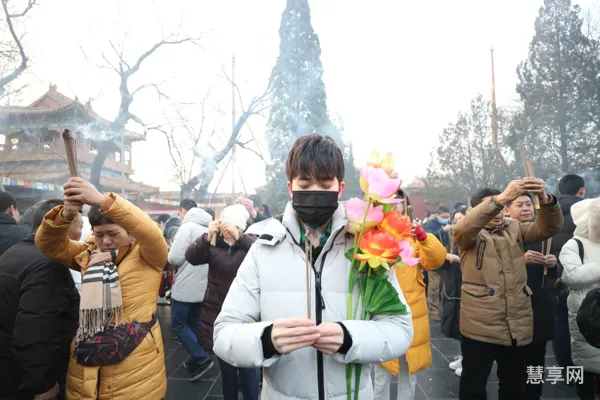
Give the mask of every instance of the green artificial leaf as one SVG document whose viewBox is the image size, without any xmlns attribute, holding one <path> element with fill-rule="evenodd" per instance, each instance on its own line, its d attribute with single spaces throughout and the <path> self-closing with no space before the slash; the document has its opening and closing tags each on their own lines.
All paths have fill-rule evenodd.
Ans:
<svg viewBox="0 0 600 400">
<path fill-rule="evenodd" d="M 363 296 L 363 306 L 366 312 L 377 315 L 404 315 L 408 314 L 406 305 L 401 301 L 395 288 L 388 280 L 388 274 L 378 274 L 369 276 L 362 276 L 358 278 Z"/>
<path fill-rule="evenodd" d="M 346 253 L 345 251 L 345 256 L 349 261 L 353 262 L 354 260 L 354 249 L 349 249 Z"/>
<path fill-rule="evenodd" d="M 395 204 L 391 204 L 385 203 L 375 202 L 374 207 L 381 206 L 384 213 L 387 213 L 393 210 L 395 206 Z"/>
</svg>

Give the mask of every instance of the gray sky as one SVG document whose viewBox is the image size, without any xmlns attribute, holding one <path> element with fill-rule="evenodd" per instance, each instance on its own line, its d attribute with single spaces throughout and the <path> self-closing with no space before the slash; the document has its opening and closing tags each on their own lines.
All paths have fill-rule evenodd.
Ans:
<svg viewBox="0 0 600 400">
<path fill-rule="evenodd" d="M 479 91 L 490 98 L 490 47 L 495 47 L 497 99 L 500 105 L 509 105 L 515 101 L 516 65 L 526 57 L 541 0 L 424 0 L 417 2 L 393 0 L 311 0 L 313 26 L 320 39 L 329 110 L 343 121 L 346 135 L 352 140 L 358 165 L 362 164 L 372 149 L 394 152 L 399 175 L 408 182 L 426 170 L 432 149 L 441 131 Z M 131 83 L 130 88 L 149 82 L 159 83 L 174 103 L 198 102 L 211 87 L 208 109 L 215 116 L 208 125 L 223 130 L 231 129 L 231 88 L 221 76 L 219 62 L 229 68 L 231 56 L 235 52 L 237 62 L 236 75 L 246 102 L 263 90 L 278 54 L 280 17 L 285 5 L 285 0 L 222 0 L 218 1 L 150 0 L 105 1 L 57 0 L 40 0 L 41 4 L 29 18 L 26 44 L 31 57 L 31 70 L 25 78 L 33 83 L 27 101 L 46 91 L 49 82 L 57 83 L 59 91 L 84 101 L 92 96 L 94 109 L 110 120 L 116 115 L 119 104 L 118 83 L 115 72 L 100 69 L 82 55 L 80 48 L 100 64 L 102 51 L 114 60 L 108 41 L 120 44 L 125 36 L 125 56 L 133 62 L 141 52 L 163 37 L 179 31 L 180 36 L 201 36 L 202 49 L 192 45 L 165 48 L 154 55 Z M 171 161 L 165 149 L 165 142 L 159 134 L 151 133 L 146 143 L 138 144 L 134 150 L 135 179 L 169 190 L 178 189 L 171 181 Z M 159 102 L 155 92 L 149 90 L 137 97 L 132 110 L 149 124 L 161 121 L 166 102 Z M 242 151 L 239 157 L 244 181 L 248 191 L 264 182 L 264 166 L 255 155 Z M 261 138 L 266 119 L 256 116 L 251 123 L 252 131 Z M 197 108 L 187 105 L 184 109 L 193 124 L 198 124 Z M 220 190 L 231 190 L 231 173 L 227 173 Z M 584 7 L 597 6 L 598 0 L 584 0 L 579 3 Z M 242 190 L 238 180 L 236 190 Z"/>
</svg>

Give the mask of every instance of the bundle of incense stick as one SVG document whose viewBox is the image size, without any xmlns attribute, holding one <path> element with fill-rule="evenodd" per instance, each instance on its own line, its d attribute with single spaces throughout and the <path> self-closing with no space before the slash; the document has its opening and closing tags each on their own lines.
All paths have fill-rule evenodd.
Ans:
<svg viewBox="0 0 600 400">
<path fill-rule="evenodd" d="M 528 159 L 526 154 L 524 145 L 521 142 L 520 149 L 524 171 L 527 177 L 535 177 L 535 173 L 532 161 Z M 542 251 L 544 254 L 544 246 L 545 248 L 545 254 L 546 256 L 550 255 L 550 251 L 552 242 L 552 237 L 542 244 Z M 534 196 L 534 202 L 536 210 L 539 210 L 540 208 L 539 198 L 536 196 Z M 544 266 L 543 274 L 542 287 L 544 287 L 545 276 L 547 275 L 548 269 Z"/>
<path fill-rule="evenodd" d="M 70 176 L 73 177 L 79 177 L 78 170 L 78 166 L 76 146 L 76 140 L 73 138 L 68 129 L 63 130 L 63 137 L 67 159 L 69 168 Z"/>
</svg>

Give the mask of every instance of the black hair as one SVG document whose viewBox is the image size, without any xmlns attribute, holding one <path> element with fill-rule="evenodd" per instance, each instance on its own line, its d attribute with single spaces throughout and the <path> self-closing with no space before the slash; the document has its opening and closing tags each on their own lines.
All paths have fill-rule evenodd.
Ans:
<svg viewBox="0 0 600 400">
<path fill-rule="evenodd" d="M 195 208 L 197 207 L 197 203 L 193 200 L 189 199 L 185 199 L 180 202 L 179 208 L 188 211 L 193 208 Z"/>
<path fill-rule="evenodd" d="M 584 179 L 580 176 L 571 174 L 572 175 L 566 175 L 561 178 L 558 184 L 558 191 L 560 195 L 576 195 L 579 190 L 585 187 L 585 183 Z"/>
<path fill-rule="evenodd" d="M 271 213 L 270 208 L 267 204 L 263 204 L 264 214 L 263 214 L 266 218 L 270 218 L 272 217 Z"/>
<path fill-rule="evenodd" d="M 494 196 L 500 195 L 501 193 L 499 190 L 491 188 L 483 188 L 479 190 L 472 196 L 471 201 L 472 208 L 473 207 L 475 207 L 482 203 L 484 198 Z"/>
<path fill-rule="evenodd" d="M 263 203 L 262 204 L 262 199 L 256 194 L 254 195 L 252 195 L 248 196 L 248 199 L 252 200 L 255 207 L 262 207 Z"/>
<path fill-rule="evenodd" d="M 213 208 L 211 207 L 208 207 L 204 208 L 204 212 L 205 210 L 213 219 L 214 221 L 215 217 L 215 212 Z"/>
<path fill-rule="evenodd" d="M 432 211 L 430 210 L 426 212 L 426 217 L 429 218 L 434 214 L 437 214 L 437 211 Z"/>
<path fill-rule="evenodd" d="M 450 211 L 447 207 L 443 206 L 440 206 L 438 209 L 438 214 L 443 214 L 448 213 L 449 215 Z"/>
<path fill-rule="evenodd" d="M 410 199 L 407 193 L 402 190 L 404 189 L 399 188 L 396 193 L 396 198 L 400 198 L 404 199 L 405 207 L 411 206 Z"/>
<path fill-rule="evenodd" d="M 64 204 L 64 201 L 60 199 L 50 199 L 42 202 L 38 205 L 35 211 L 32 223 L 32 231 L 36 231 L 37 229 L 42 223 L 45 216 L 49 211 L 58 206 Z"/>
<path fill-rule="evenodd" d="M 8 192 L 0 192 L 0 213 L 4 213 L 5 212 L 12 206 L 17 207 L 16 202 L 13 196 Z"/>
<path fill-rule="evenodd" d="M 461 214 L 466 215 L 467 208 L 466 206 L 455 210 L 452 214 L 452 220 L 456 220 L 455 219 L 456 214 L 460 213 Z"/>
<path fill-rule="evenodd" d="M 162 214 L 157 217 L 156 222 L 165 224 L 166 222 L 170 217 L 168 214 Z"/>
<path fill-rule="evenodd" d="M 318 134 L 310 134 L 297 139 L 289 153 L 286 163 L 286 173 L 288 181 L 291 182 L 295 178 L 309 177 L 319 181 L 324 181 L 333 179 L 337 177 L 340 183 L 344 181 L 345 169 L 343 153 L 331 137 Z"/>
<path fill-rule="evenodd" d="M 88 215 L 88 219 L 90 224 L 92 228 L 96 226 L 98 226 L 106 224 L 114 224 L 114 221 L 106 217 L 100 212 L 100 208 L 98 207 L 92 207 L 89 212 Z"/>
<path fill-rule="evenodd" d="M 454 206 L 454 211 L 459 210 L 463 208 L 467 208 L 467 204 L 463 202 L 457 202 Z"/>
</svg>

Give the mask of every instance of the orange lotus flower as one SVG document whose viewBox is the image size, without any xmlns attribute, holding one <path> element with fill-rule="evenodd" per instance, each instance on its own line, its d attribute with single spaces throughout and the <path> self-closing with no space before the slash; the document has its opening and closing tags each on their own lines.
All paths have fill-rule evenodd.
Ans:
<svg viewBox="0 0 600 400">
<path fill-rule="evenodd" d="M 413 225 L 410 221 L 410 219 L 401 215 L 396 209 L 394 209 L 387 213 L 384 218 L 380 224 L 380 228 L 392 236 L 396 239 L 406 239 L 412 236 L 411 232 Z"/>
<path fill-rule="evenodd" d="M 372 230 L 364 234 L 360 242 L 359 247 L 363 254 L 355 254 L 354 257 L 361 262 L 361 270 L 367 262 L 371 268 L 375 268 L 382 267 L 389 271 L 390 266 L 398 262 L 398 258 L 402 250 L 400 244 L 396 239 L 386 232 L 381 230 Z"/>
</svg>

